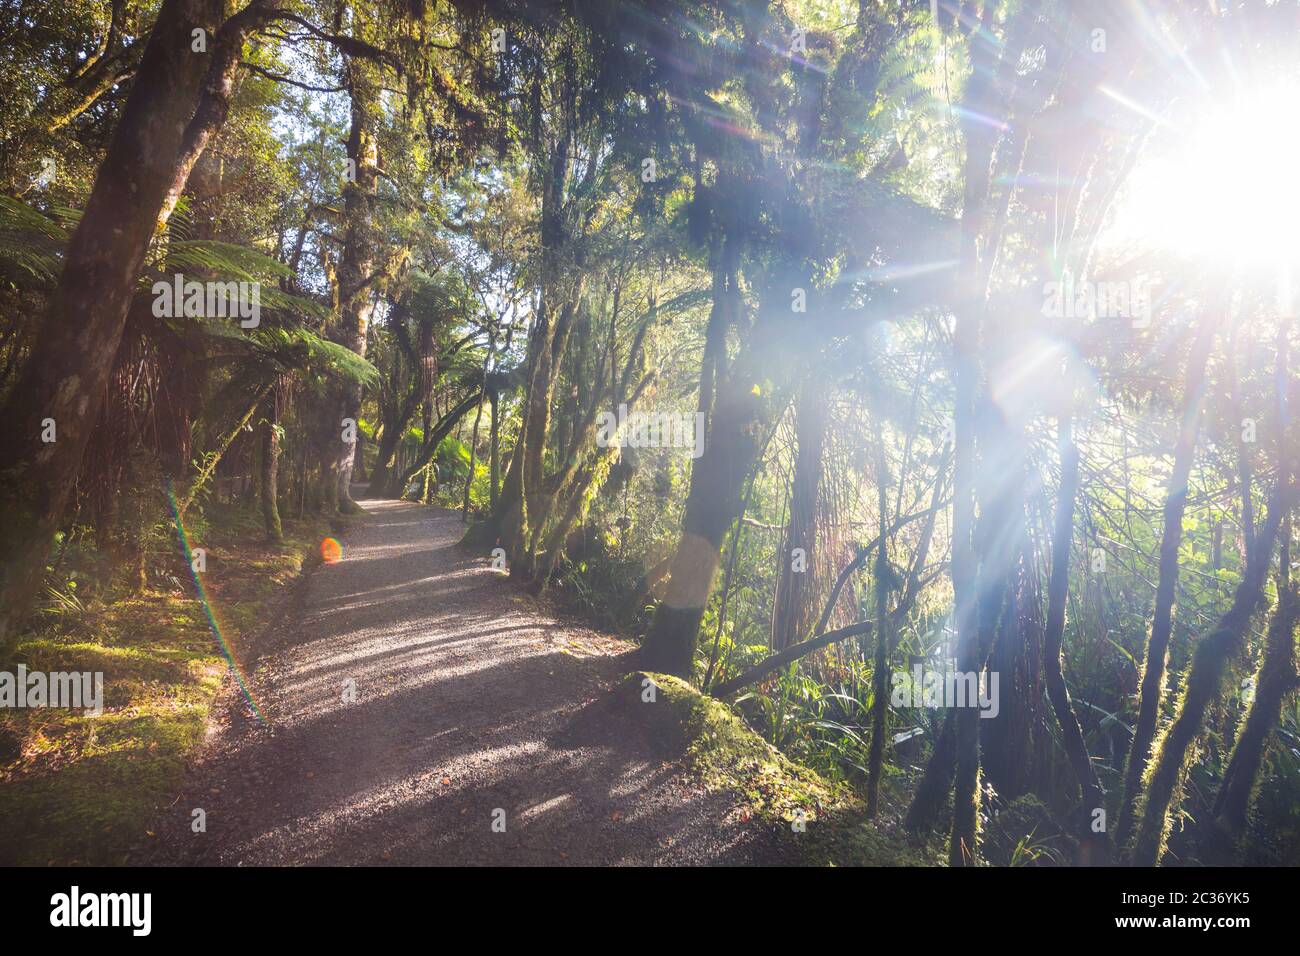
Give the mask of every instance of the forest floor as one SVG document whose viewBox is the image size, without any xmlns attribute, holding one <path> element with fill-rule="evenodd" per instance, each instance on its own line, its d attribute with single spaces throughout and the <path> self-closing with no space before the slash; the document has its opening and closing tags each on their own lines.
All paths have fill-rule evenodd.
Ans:
<svg viewBox="0 0 1300 956">
<path fill-rule="evenodd" d="M 266 630 L 250 669 L 249 690 L 264 723 L 230 679 L 182 790 L 133 850 L 127 862 L 193 864 L 734 864 L 794 861 L 788 824 L 754 809 L 754 800 L 690 770 L 681 752 L 619 700 L 616 688 L 632 668 L 634 645 L 563 620 L 484 560 L 456 546 L 465 528 L 456 514 L 399 501 L 371 499 L 344 537 L 342 561 L 317 567 L 295 588 L 281 623 Z M 748 763 L 769 776 L 775 764 L 762 758 Z"/>
<path fill-rule="evenodd" d="M 95 717 L 64 708 L 0 708 L 0 865 L 122 864 L 160 805 L 174 799 L 193 753 L 205 741 L 211 709 L 222 699 L 229 672 L 173 538 L 148 557 L 152 571 L 146 588 L 134 594 L 102 586 L 59 613 L 42 611 L 36 626 L 18 645 L 18 660 L 34 671 L 101 672 L 104 676 L 103 714 Z M 284 595 L 318 557 L 321 539 L 347 522 L 314 517 L 285 520 L 282 542 L 266 541 L 260 516 L 247 507 L 209 503 L 204 516 L 191 515 L 190 540 L 206 549 L 205 587 L 225 637 L 238 655 L 285 610 Z"/>
</svg>

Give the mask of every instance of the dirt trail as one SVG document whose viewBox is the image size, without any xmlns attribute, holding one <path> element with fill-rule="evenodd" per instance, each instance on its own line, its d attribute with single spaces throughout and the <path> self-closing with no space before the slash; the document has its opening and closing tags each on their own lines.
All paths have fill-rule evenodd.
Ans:
<svg viewBox="0 0 1300 956">
<path fill-rule="evenodd" d="M 344 560 L 312 570 L 283 618 L 263 639 L 249 685 L 270 727 L 257 723 L 237 689 L 227 694 L 199 759 L 176 802 L 160 811 L 153 837 L 133 853 L 131 862 L 201 864 L 741 864 L 753 861 L 767 841 L 725 795 L 702 793 L 640 728 L 606 703 L 606 691 L 631 668 L 631 644 L 552 619 L 521 589 L 455 544 L 464 530 L 457 516 L 398 501 L 362 501 L 368 513 L 344 539 Z M 192 809 L 205 810 L 207 833 L 192 833 Z M 491 828 L 495 810 L 505 810 L 505 833 Z M 345 681 L 355 681 L 356 701 L 344 702 Z"/>
</svg>

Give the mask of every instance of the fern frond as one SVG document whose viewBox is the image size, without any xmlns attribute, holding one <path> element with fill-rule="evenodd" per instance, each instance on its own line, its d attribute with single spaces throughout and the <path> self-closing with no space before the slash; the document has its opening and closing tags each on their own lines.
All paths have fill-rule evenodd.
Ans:
<svg viewBox="0 0 1300 956">
<path fill-rule="evenodd" d="M 290 277 L 290 270 L 286 265 L 258 251 L 245 246 L 212 240 L 180 240 L 171 242 L 167 250 L 165 268 L 174 272 L 205 271 L 219 273 L 223 278 L 241 281 L 257 281 Z"/>
</svg>

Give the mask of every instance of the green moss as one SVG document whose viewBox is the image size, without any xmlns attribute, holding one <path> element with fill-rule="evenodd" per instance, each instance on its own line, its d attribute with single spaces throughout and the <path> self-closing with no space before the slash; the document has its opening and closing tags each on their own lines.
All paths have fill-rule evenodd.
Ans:
<svg viewBox="0 0 1300 956">
<path fill-rule="evenodd" d="M 685 681 L 665 674 L 637 672 L 626 677 L 618 693 L 628 710 L 650 728 L 664 746 L 682 754 L 685 767 L 711 791 L 727 791 L 737 795 L 754 818 L 776 826 L 782 852 L 791 862 L 812 865 L 898 866 L 935 864 L 925 850 L 908 846 L 901 838 L 866 821 L 864 805 L 847 786 L 827 781 L 814 771 L 794 762 L 758 735 L 726 703 L 702 694 Z M 806 830 L 796 833 L 792 824 L 802 815 Z M 654 702 L 646 700 L 650 684 L 654 684 Z"/>
<path fill-rule="evenodd" d="M 155 810 L 177 793 L 189 756 L 204 737 L 208 716 L 228 670 L 188 581 L 182 590 L 153 590 L 109 604 L 80 620 L 66 620 L 19 643 L 16 657 L 32 670 L 104 672 L 104 714 L 94 718 L 55 709 L 0 710 L 0 737 L 11 742 L 15 751 L 0 762 L 0 864 L 121 864 L 130 846 L 147 837 L 146 827 Z M 268 618 L 268 605 L 315 555 L 320 541 L 332 528 L 322 520 L 286 523 L 285 541 L 271 545 L 236 512 L 211 515 L 196 543 L 207 548 L 209 557 L 204 582 L 227 639 L 240 655 L 255 627 Z"/>
</svg>

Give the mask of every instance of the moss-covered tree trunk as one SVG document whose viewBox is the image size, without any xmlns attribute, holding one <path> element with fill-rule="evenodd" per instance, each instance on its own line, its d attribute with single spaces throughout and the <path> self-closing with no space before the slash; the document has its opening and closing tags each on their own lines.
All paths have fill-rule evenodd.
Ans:
<svg viewBox="0 0 1300 956">
<path fill-rule="evenodd" d="M 1252 618 L 1265 599 L 1264 587 L 1281 523 L 1295 504 L 1294 471 L 1285 425 L 1289 420 L 1287 392 L 1289 386 L 1288 323 L 1282 324 L 1277 339 L 1277 418 L 1279 429 L 1277 473 L 1266 516 L 1249 548 L 1245 573 L 1235 593 L 1233 603 L 1216 628 L 1196 646 L 1174 722 L 1160 741 L 1150 774 L 1133 847 L 1132 861 L 1138 865 L 1155 866 L 1164 854 L 1168 817 L 1188 762 L 1193 743 L 1201 731 L 1209 706 L 1220 693 L 1223 677 L 1233 656 L 1238 652 Z"/>
<path fill-rule="evenodd" d="M 378 257 L 378 238 L 374 220 L 374 201 L 377 189 L 379 154 L 376 133 L 379 119 L 380 91 L 376 67 L 360 58 L 348 62 L 348 84 L 351 106 L 351 124 L 347 147 L 350 177 L 344 188 L 344 242 L 338 270 L 339 318 L 339 335 L 341 343 L 361 357 L 365 356 L 370 321 L 375 299 L 374 283 Z M 359 509 L 349 494 L 359 441 L 347 442 L 342 439 L 343 420 L 359 422 L 364 387 L 359 383 L 346 383 L 343 388 L 335 469 L 337 478 L 337 504 L 340 511 L 353 512 Z"/>
<path fill-rule="evenodd" d="M 548 496 L 545 491 L 544 470 L 545 454 L 551 421 L 551 408 L 560 360 L 563 355 L 578 306 L 577 302 L 567 302 L 561 311 L 554 328 L 548 329 L 538 341 L 523 430 L 520 508 L 516 513 L 516 523 L 508 529 L 507 542 L 511 557 L 511 573 L 516 574 L 533 573 L 533 548 L 537 537 L 548 516 Z"/>
<path fill-rule="evenodd" d="M 511 573 L 516 574 L 532 574 L 533 550 L 537 535 L 548 516 L 544 469 L 546 448 L 551 424 L 551 408 L 560 361 L 563 356 L 579 303 L 571 301 L 564 305 L 553 328 L 548 328 L 539 340 L 521 435 L 522 447 L 520 508 L 514 513 L 515 523 L 507 527 L 506 541 L 511 555 Z"/>
<path fill-rule="evenodd" d="M 593 495 L 593 488 L 598 488 L 608 475 L 610 469 L 621 453 L 619 445 L 611 445 L 593 450 L 585 467 L 576 470 L 571 474 L 562 497 L 565 502 L 564 511 L 548 532 L 543 548 L 539 554 L 539 565 L 536 572 L 536 583 L 542 589 L 546 588 L 555 572 L 566 540 L 571 532 L 584 520 Z M 625 401 L 630 409 L 634 407 L 649 379 L 647 377 Z"/>
<path fill-rule="evenodd" d="M 555 478 L 555 490 L 543 496 L 543 508 L 535 530 L 538 537 L 549 520 L 551 525 L 543 540 L 533 545 L 534 583 L 543 590 L 549 585 L 569 534 L 586 515 L 593 489 L 605 480 L 613 463 L 619 459 L 620 447 L 612 443 L 604 448 L 594 447 L 597 412 L 601 397 L 606 394 L 613 405 L 624 404 L 632 411 L 655 379 L 655 373 L 644 374 L 644 348 L 646 335 L 654 321 L 655 308 L 652 297 L 649 313 L 640 326 L 628 353 L 624 367 L 607 394 L 603 386 L 596 388 L 582 419 L 575 424 L 574 440 L 568 463 Z M 634 375 L 643 375 L 633 389 L 632 382 Z M 550 521 L 553 512 L 562 511 L 557 520 Z M 613 357 L 611 353 L 607 358 L 612 367 Z"/>
<path fill-rule="evenodd" d="M 0 415 L 0 511 L 5 515 L 6 531 L 0 538 L 0 657 L 33 603 L 43 573 L 46 555 L 62 518 L 92 427 L 103 403 L 105 386 L 122 333 L 132 294 L 165 198 L 173 182 L 184 132 L 197 107 L 209 56 L 192 51 L 192 29 L 216 30 L 224 12 L 221 0 L 163 0 L 136 77 L 81 218 L 64 255 L 63 266 L 46 321 L 42 323 L 33 350 Z"/>
<path fill-rule="evenodd" d="M 545 157 L 546 173 L 543 184 L 540 229 L 542 272 L 541 290 L 527 353 L 527 382 L 518 440 L 507 472 L 502 500 L 493 518 L 496 533 L 510 556 L 512 574 L 529 574 L 526 550 L 531 537 L 529 498 L 540 491 L 546 436 L 549 425 L 557 339 L 571 320 L 576 301 L 562 302 L 559 250 L 565 245 L 566 232 L 563 207 L 573 135 L 566 127 Z"/>
<path fill-rule="evenodd" d="M 1284 700 L 1297 689 L 1295 630 L 1300 599 L 1295 592 L 1283 587 L 1268 630 L 1264 654 L 1255 682 L 1255 695 L 1241 733 L 1232 752 L 1214 806 L 1215 815 L 1233 835 L 1240 834 L 1245 828 L 1256 781 L 1270 735 L 1276 726 Z"/>
<path fill-rule="evenodd" d="M 1134 809 L 1142 787 L 1142 779 L 1150 757 L 1163 696 L 1169 643 L 1172 635 L 1174 605 L 1179 574 L 1179 555 L 1190 474 L 1194 462 L 1206 368 L 1218 315 L 1208 314 L 1202 317 L 1189 359 L 1184 390 L 1184 407 L 1165 499 L 1156 596 L 1140 688 L 1139 712 L 1127 761 L 1116 834 L 1117 843 L 1122 846 L 1127 843 L 1134 821 Z"/>
<path fill-rule="evenodd" d="M 1253 616 L 1263 602 L 1265 573 L 1271 557 L 1279 519 L 1279 502 L 1275 500 L 1257 538 L 1258 557 L 1238 587 L 1231 607 L 1214 629 L 1202 639 L 1195 650 L 1174 721 L 1157 745 L 1133 843 L 1132 862 L 1140 866 L 1156 866 L 1164 855 L 1169 813 L 1186 768 L 1193 743 L 1201 731 L 1209 706 L 1221 690 L 1223 677 L 1230 659 L 1238 650 Z"/>
</svg>

